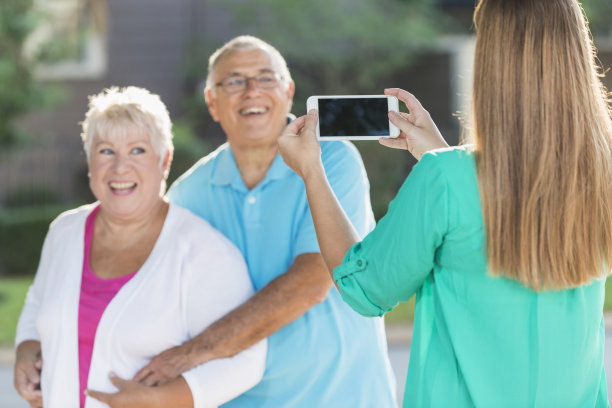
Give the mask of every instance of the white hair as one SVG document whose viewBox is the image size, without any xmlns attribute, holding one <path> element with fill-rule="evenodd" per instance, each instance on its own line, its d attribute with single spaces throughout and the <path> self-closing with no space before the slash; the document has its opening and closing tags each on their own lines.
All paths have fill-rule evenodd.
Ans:
<svg viewBox="0 0 612 408">
<path fill-rule="evenodd" d="M 172 125 L 168 110 L 158 95 L 138 87 L 130 86 L 125 88 L 113 87 L 103 90 L 100 94 L 89 96 L 89 109 L 82 124 L 82 131 L 81 135 L 84 150 L 89 161 L 93 139 L 98 135 L 120 135 L 126 127 L 132 125 L 144 131 L 149 136 L 152 147 L 160 157 L 160 167 L 168 151 L 172 155 L 174 149 L 172 141 Z"/>
<path fill-rule="evenodd" d="M 268 53 L 275 63 L 280 71 L 281 79 L 281 83 L 285 88 L 292 79 L 286 61 L 277 49 L 268 43 L 256 37 L 248 35 L 243 35 L 234 38 L 226 43 L 212 54 L 209 59 L 207 76 L 206 81 L 205 92 L 211 90 L 213 95 L 216 95 L 214 80 L 214 71 L 217 64 L 221 57 L 230 52 L 235 51 L 242 51 L 247 50 L 260 49 Z"/>
</svg>

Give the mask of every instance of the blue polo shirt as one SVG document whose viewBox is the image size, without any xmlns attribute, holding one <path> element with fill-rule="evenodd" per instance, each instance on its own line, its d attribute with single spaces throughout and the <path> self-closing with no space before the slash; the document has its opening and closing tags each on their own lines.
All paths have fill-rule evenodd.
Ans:
<svg viewBox="0 0 612 408">
<path fill-rule="evenodd" d="M 266 369 L 262 381 L 249 391 L 228 403 L 223 407 L 345 407 L 382 408 L 395 406 L 395 381 L 389 362 L 382 318 L 367 318 L 359 315 L 343 302 L 336 289 L 332 288 L 324 301 L 312 307 L 302 316 L 269 337 Z M 225 144 L 202 159 L 172 185 L 168 193 L 170 201 L 186 208 L 205 219 L 224 234 L 240 249 L 246 260 L 254 287 L 258 290 L 289 269 L 297 255 L 319 251 L 303 182 L 277 155 L 264 178 L 257 186 L 250 190 L 244 184 L 229 145 Z M 329 181 L 341 204 L 359 233 L 363 236 L 373 228 L 374 221 L 369 198 L 369 184 L 362 161 L 356 148 L 348 142 L 321 142 L 322 159 Z"/>
</svg>

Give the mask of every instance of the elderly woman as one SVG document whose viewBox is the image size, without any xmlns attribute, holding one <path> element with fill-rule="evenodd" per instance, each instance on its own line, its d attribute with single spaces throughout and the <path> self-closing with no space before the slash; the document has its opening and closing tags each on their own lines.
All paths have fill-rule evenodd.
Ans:
<svg viewBox="0 0 612 408">
<path fill-rule="evenodd" d="M 90 186 L 98 202 L 63 213 L 52 223 L 44 244 L 37 274 L 27 296 L 17 329 L 15 377 L 16 388 L 32 405 L 52 408 L 108 406 L 90 396 L 115 406 L 213 407 L 228 401 L 256 384 L 262 376 L 265 362 L 265 344 L 260 343 L 234 357 L 210 362 L 185 373 L 175 381 L 162 387 L 147 388 L 120 378 L 130 378 L 155 355 L 167 348 L 181 344 L 252 295 L 253 290 L 242 255 L 229 241 L 205 221 L 182 208 L 169 204 L 163 195 L 173 150 L 170 117 L 159 97 L 141 88 L 129 87 L 124 89 L 112 88 L 91 98 L 82 133 L 83 145 L 88 159 Z M 114 398 L 118 389 L 123 390 L 120 398 Z"/>
</svg>

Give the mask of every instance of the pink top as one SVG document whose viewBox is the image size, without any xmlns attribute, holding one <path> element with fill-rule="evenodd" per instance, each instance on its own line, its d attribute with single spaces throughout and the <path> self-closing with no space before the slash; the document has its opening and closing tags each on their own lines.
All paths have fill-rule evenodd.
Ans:
<svg viewBox="0 0 612 408">
<path fill-rule="evenodd" d="M 78 317 L 79 372 L 80 390 L 80 407 L 83 408 L 85 404 L 85 396 L 83 392 L 87 387 L 88 377 L 96 332 L 99 322 L 106 307 L 121 288 L 126 283 L 133 277 L 136 272 L 116 278 L 108 279 L 99 278 L 92 270 L 90 264 L 90 251 L 96 214 L 99 212 L 100 206 L 97 206 L 88 217 L 86 221 L 84 244 L 84 258 Z"/>
</svg>

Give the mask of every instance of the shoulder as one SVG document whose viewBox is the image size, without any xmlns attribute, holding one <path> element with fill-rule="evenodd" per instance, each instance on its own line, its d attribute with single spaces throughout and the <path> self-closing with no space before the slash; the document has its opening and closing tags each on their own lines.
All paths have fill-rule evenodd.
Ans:
<svg viewBox="0 0 612 408">
<path fill-rule="evenodd" d="M 343 140 L 341 141 L 331 141 L 321 142 L 321 158 L 329 178 L 330 173 L 339 172 L 343 173 L 360 174 L 365 175 L 365 168 L 360 154 L 358 150 L 353 144 L 348 141 Z"/>
<path fill-rule="evenodd" d="M 215 150 L 199 160 L 188 170 L 182 175 L 172 184 L 171 188 L 174 189 L 193 183 L 198 183 L 202 181 L 210 180 L 218 162 L 224 155 L 229 154 L 229 145 L 225 142 Z"/>
<path fill-rule="evenodd" d="M 321 150 L 322 157 L 323 161 L 331 159 L 345 158 L 351 160 L 357 160 L 361 161 L 361 157 L 358 150 L 351 142 L 344 140 L 340 140 L 338 141 L 324 141 L 320 142 Z"/>
<path fill-rule="evenodd" d="M 169 229 L 171 229 L 170 235 L 176 243 L 186 248 L 190 248 L 190 251 L 202 252 L 210 254 L 227 255 L 234 257 L 237 256 L 242 257 L 241 253 L 234 244 L 219 231 L 203 218 L 193 213 L 189 210 L 176 204 L 171 203 L 168 217 Z"/>
<path fill-rule="evenodd" d="M 72 227 L 81 225 L 85 220 L 90 213 L 95 209 L 98 204 L 97 202 L 95 203 L 88 204 L 69 210 L 65 211 L 59 215 L 51 222 L 50 226 L 50 230 L 57 231 L 64 231 L 69 229 Z"/>
<path fill-rule="evenodd" d="M 450 176 L 458 174 L 471 173 L 475 173 L 475 163 L 473 147 L 470 145 L 464 145 L 435 150 L 425 153 L 419 162 L 415 167 L 435 169 Z"/>
</svg>

